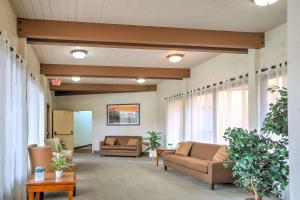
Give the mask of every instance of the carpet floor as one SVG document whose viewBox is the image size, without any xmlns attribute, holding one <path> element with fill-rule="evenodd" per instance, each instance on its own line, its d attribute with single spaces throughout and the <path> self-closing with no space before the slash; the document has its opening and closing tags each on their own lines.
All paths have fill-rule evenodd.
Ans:
<svg viewBox="0 0 300 200">
<path fill-rule="evenodd" d="M 74 162 L 77 166 L 77 196 L 73 199 L 80 200 L 209 200 L 243 200 L 252 196 L 243 192 L 238 188 L 229 184 L 217 184 L 214 191 L 210 191 L 207 183 L 177 172 L 171 169 L 164 171 L 162 163 L 157 167 L 155 162 L 146 157 L 137 158 L 117 157 L 99 157 L 98 155 L 84 154 L 75 154 Z M 55 193 L 45 193 L 45 199 L 67 199 L 67 193 L 61 192 Z"/>
</svg>

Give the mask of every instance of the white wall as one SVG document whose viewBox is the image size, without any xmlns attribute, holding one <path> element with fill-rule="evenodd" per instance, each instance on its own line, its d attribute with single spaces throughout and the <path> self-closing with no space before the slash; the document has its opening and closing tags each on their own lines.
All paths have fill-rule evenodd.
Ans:
<svg viewBox="0 0 300 200">
<path fill-rule="evenodd" d="M 55 97 L 55 103 L 56 109 L 78 110 L 91 110 L 93 113 L 93 150 L 99 150 L 99 142 L 103 140 L 105 135 L 132 135 L 145 136 L 147 131 L 157 130 L 157 92 L 141 92 L 139 93 L 121 93 L 107 94 L 89 95 L 67 96 L 63 96 Z M 107 126 L 106 111 L 106 104 L 123 104 L 125 103 L 140 103 L 140 126 Z"/>
<path fill-rule="evenodd" d="M 290 162 L 290 200 L 298 200 L 300 196 L 300 172 L 299 168 L 300 164 L 300 158 L 299 154 L 300 150 L 300 131 L 299 133 L 300 127 L 300 89 L 299 90 L 300 82 L 300 25 L 300 0 L 288 0 L 288 66 L 289 64 L 288 73 L 288 106 L 289 134 L 289 140 Z"/>
</svg>

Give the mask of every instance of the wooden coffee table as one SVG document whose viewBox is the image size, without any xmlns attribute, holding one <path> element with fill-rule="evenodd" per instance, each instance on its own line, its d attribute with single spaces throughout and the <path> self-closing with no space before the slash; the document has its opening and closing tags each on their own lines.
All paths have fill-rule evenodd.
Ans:
<svg viewBox="0 0 300 200">
<path fill-rule="evenodd" d="M 29 200 L 33 200 L 34 198 L 34 193 L 36 193 L 36 199 L 39 200 L 40 198 L 40 192 L 44 192 L 65 191 L 68 192 L 68 198 L 69 200 L 73 200 L 73 194 L 75 197 L 76 185 L 76 173 L 74 172 L 63 172 L 63 176 L 62 177 L 57 179 L 54 172 L 52 173 L 45 173 L 45 179 L 42 181 L 35 181 L 34 173 L 31 177 L 30 177 L 26 184 L 28 193 L 29 195 Z"/>
<path fill-rule="evenodd" d="M 157 165 L 158 167 L 159 158 L 162 154 L 164 152 L 174 152 L 177 150 L 175 149 L 169 149 L 165 147 L 159 147 L 157 148 L 156 149 L 156 155 L 157 153 L 156 159 Z"/>
</svg>

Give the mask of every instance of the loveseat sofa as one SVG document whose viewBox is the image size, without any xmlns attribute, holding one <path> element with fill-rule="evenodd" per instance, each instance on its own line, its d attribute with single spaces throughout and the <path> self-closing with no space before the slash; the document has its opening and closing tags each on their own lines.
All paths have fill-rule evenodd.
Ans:
<svg viewBox="0 0 300 200">
<path fill-rule="evenodd" d="M 214 157 L 219 150 L 222 146 L 222 145 L 203 143 L 196 142 L 192 142 L 192 146 L 187 156 L 179 155 L 173 152 L 165 152 L 163 155 L 163 160 L 165 171 L 169 167 L 173 169 L 183 173 L 205 181 L 209 183 L 211 190 L 214 190 L 214 184 L 221 183 L 233 183 L 234 179 L 232 175 L 232 168 L 225 168 L 223 165 L 224 161 L 214 161 Z"/>
<path fill-rule="evenodd" d="M 101 156 L 133 156 L 138 157 L 141 155 L 142 151 L 142 137 L 140 136 L 105 136 L 105 139 L 99 143 L 100 155 Z M 115 138 L 116 140 L 114 144 L 112 145 L 105 144 L 105 143 L 108 138 Z M 130 139 L 137 139 L 137 143 L 134 145 L 128 145 L 128 143 Z"/>
</svg>

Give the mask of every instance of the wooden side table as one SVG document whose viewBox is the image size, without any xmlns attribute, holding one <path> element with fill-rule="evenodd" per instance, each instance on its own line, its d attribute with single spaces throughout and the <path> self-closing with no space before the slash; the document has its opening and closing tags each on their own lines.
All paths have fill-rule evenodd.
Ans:
<svg viewBox="0 0 300 200">
<path fill-rule="evenodd" d="M 160 147 L 156 148 L 156 155 L 157 153 L 156 157 L 156 161 L 158 163 L 156 163 L 158 167 L 159 158 L 162 154 L 164 152 L 174 152 L 177 150 L 175 149 L 169 149 L 165 147 Z"/>
<path fill-rule="evenodd" d="M 42 181 L 35 181 L 35 177 L 34 174 L 30 177 L 26 184 L 28 193 L 29 195 L 29 200 L 33 200 L 34 198 L 34 193 L 36 193 L 36 200 L 40 200 L 40 193 L 43 192 L 64 191 L 68 192 L 68 198 L 69 200 L 73 200 L 73 195 L 75 196 L 76 177 L 76 173 L 74 172 L 63 172 L 63 176 L 61 178 L 57 178 L 55 177 L 55 173 L 45 173 L 45 179 Z"/>
</svg>

